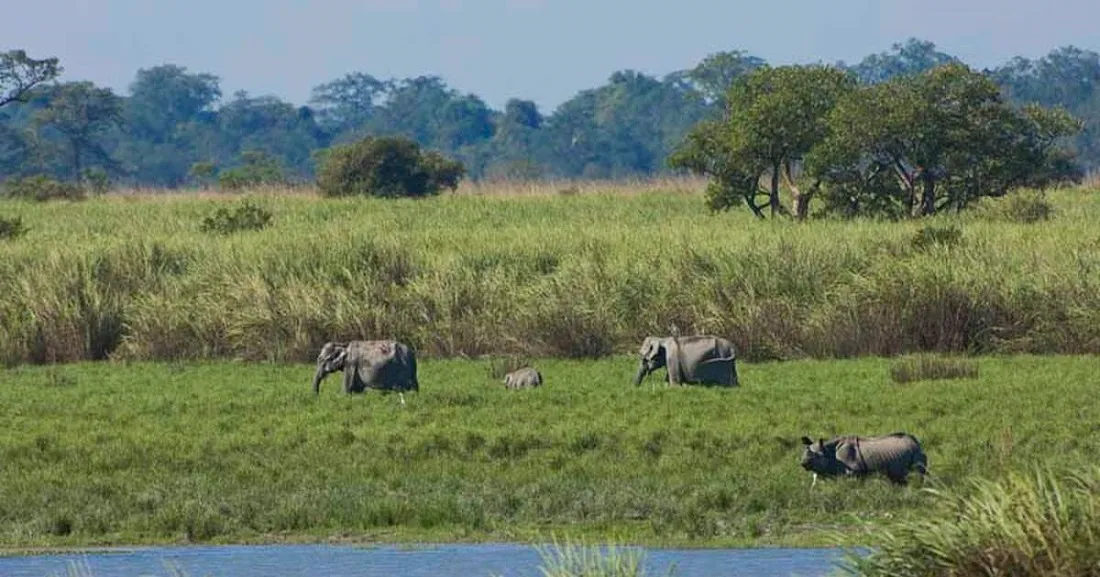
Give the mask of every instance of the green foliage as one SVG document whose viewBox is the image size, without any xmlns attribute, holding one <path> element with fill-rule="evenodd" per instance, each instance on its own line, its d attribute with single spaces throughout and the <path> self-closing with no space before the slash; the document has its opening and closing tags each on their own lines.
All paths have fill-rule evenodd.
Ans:
<svg viewBox="0 0 1100 577">
<path fill-rule="evenodd" d="M 194 182 L 199 184 L 205 188 L 214 180 L 218 172 L 217 166 L 213 162 L 205 161 L 193 163 L 188 172 L 189 178 Z"/>
<path fill-rule="evenodd" d="M 901 384 L 917 381 L 941 379 L 978 378 L 978 363 L 971 359 L 943 357 L 923 354 L 921 355 L 908 355 L 894 361 L 890 367 L 890 377 L 895 382 Z"/>
<path fill-rule="evenodd" d="M 225 207 L 220 207 L 211 214 L 203 218 L 199 230 L 220 234 L 229 234 L 240 231 L 261 230 L 267 227 L 273 219 L 273 212 L 246 199 L 243 203 L 232 209 Z"/>
<path fill-rule="evenodd" d="M 24 102 L 35 87 L 41 84 L 55 79 L 63 70 L 56 57 L 37 59 L 29 57 L 24 50 L 11 50 L 0 53 L 0 107 L 14 102 Z"/>
<path fill-rule="evenodd" d="M 334 146 L 322 156 L 317 184 L 322 194 L 329 196 L 363 195 L 388 198 L 432 196 L 438 194 L 442 188 L 456 189 L 465 170 L 461 163 L 449 159 L 434 151 L 422 151 L 416 142 L 404 137 L 366 137 L 354 143 Z"/>
<path fill-rule="evenodd" d="M 394 541 L 503 540 L 545 542 L 550 537 L 660 545 L 813 545 L 846 544 L 877 545 L 895 521 L 950 519 L 919 488 L 899 489 L 882 480 L 819 482 L 812 492 L 810 475 L 799 468 L 799 437 L 908 430 L 922 440 L 936 488 L 964 488 L 973 476 L 995 480 L 1034 466 L 1068 469 L 1091 466 L 1100 441 L 1090 430 L 1100 415 L 1094 394 L 1095 359 L 1086 356 L 979 358 L 980 378 L 964 381 L 925 381 L 902 387 L 890 385 L 887 359 L 743 364 L 741 389 L 732 392 L 698 387 L 639 389 L 629 384 L 637 360 L 623 356 L 592 362 L 537 359 L 550 384 L 518 395 L 485 383 L 487 360 L 425 358 L 419 366 L 421 392 L 406 396 L 407 405 L 378 392 L 350 397 L 331 389 L 314 398 L 309 388 L 313 364 L 224 363 L 85 363 L 64 367 L 72 384 L 51 387 L 50 367 L 19 367 L 4 371 L 0 396 L 1 487 L 6 487 L 0 541 L 6 547 L 244 541 L 268 538 L 320 541 L 343 535 L 384 535 Z M 369 318 L 369 310 L 360 305 L 347 313 Z M 310 347 L 314 357 L 324 335 Z"/>
<path fill-rule="evenodd" d="M 919 577 L 949 575 L 998 575 L 1060 577 L 1095 575 L 1100 563 L 1100 535 L 1096 530 L 1100 513 L 1100 470 L 1093 466 L 1057 474 L 1039 462 L 1027 472 L 1015 472 L 1000 479 L 975 481 L 966 487 L 932 491 L 933 509 L 927 517 L 902 523 L 880 533 L 882 544 L 868 556 L 850 555 L 845 562 L 847 573 L 862 576 Z"/>
<path fill-rule="evenodd" d="M 9 217 L 4 217 L 0 216 L 0 240 L 9 240 L 18 238 L 26 234 L 27 228 L 21 216 Z"/>
<path fill-rule="evenodd" d="M 86 191 L 79 184 L 57 181 L 44 175 L 35 175 L 26 177 L 13 179 L 4 182 L 5 197 L 17 199 L 32 200 L 42 202 L 54 200 L 84 200 L 87 196 Z"/>
<path fill-rule="evenodd" d="M 117 162 L 110 156 L 105 139 L 107 133 L 123 124 L 123 100 L 108 88 L 100 88 L 88 81 L 62 83 L 51 95 L 47 106 L 34 114 L 35 124 L 42 130 L 58 132 L 67 149 L 67 161 L 72 179 L 80 179 L 88 161 L 112 169 L 117 169 Z"/>
<path fill-rule="evenodd" d="M 81 180 L 89 191 L 95 194 L 100 195 L 104 194 L 109 190 L 111 185 L 109 176 L 106 171 L 99 167 L 85 168 L 81 175 Z"/>
<path fill-rule="evenodd" d="M 244 189 L 268 185 L 284 184 L 286 180 L 277 159 L 262 150 L 247 150 L 241 153 L 239 161 L 241 165 L 222 171 L 218 176 L 218 186 L 222 189 L 232 191 L 240 191 Z"/>
</svg>

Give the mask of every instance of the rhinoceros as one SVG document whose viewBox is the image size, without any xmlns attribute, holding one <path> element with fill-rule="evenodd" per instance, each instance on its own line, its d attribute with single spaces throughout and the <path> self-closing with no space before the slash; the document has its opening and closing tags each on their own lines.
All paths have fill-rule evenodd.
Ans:
<svg viewBox="0 0 1100 577">
<path fill-rule="evenodd" d="M 504 382 L 506 388 L 511 389 L 531 388 L 541 386 L 543 382 L 542 377 L 539 371 L 532 367 L 522 367 L 505 375 Z"/>
<path fill-rule="evenodd" d="M 801 462 L 802 468 L 813 473 L 811 488 L 816 484 L 818 477 L 853 476 L 861 477 L 872 474 L 883 474 L 892 482 L 899 485 L 907 485 L 909 472 L 914 469 L 923 477 L 927 476 L 927 458 L 918 440 L 912 435 L 901 431 L 890 434 L 870 437 L 851 435 L 840 436 L 827 440 L 820 438 L 816 443 L 804 435 L 801 440 L 804 446 Z"/>
</svg>

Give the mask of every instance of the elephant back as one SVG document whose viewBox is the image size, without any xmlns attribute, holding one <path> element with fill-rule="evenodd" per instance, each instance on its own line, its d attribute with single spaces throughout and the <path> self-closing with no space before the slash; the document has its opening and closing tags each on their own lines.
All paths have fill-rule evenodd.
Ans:
<svg viewBox="0 0 1100 577">
<path fill-rule="evenodd" d="M 372 340 L 354 342 L 355 347 L 354 351 L 349 351 L 349 360 L 357 363 L 360 378 L 367 388 L 404 390 L 418 387 L 417 383 L 414 353 L 404 344 L 394 340 Z"/>
</svg>

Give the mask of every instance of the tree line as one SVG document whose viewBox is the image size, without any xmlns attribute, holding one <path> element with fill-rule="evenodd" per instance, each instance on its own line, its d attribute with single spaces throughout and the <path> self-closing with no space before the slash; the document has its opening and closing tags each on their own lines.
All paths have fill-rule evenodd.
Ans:
<svg viewBox="0 0 1100 577">
<path fill-rule="evenodd" d="M 547 114 L 532 101 L 515 98 L 496 111 L 477 96 L 452 89 L 437 75 L 384 80 L 358 71 L 314 87 L 309 104 L 300 107 L 272 96 L 255 96 L 243 91 L 224 97 L 218 77 L 171 63 L 139 70 L 124 96 L 88 81 L 56 81 L 65 71 L 58 60 L 14 50 L 0 53 L 0 180 L 44 174 L 60 180 L 156 187 L 173 187 L 265 181 L 314 181 L 325 151 L 336 145 L 351 145 L 366 136 L 403 136 L 461 162 L 467 177 L 476 179 L 599 178 L 635 177 L 702 168 L 684 144 L 706 144 L 708 127 L 735 125 L 755 131 L 778 119 L 765 101 L 754 108 L 751 82 L 729 88 L 752 71 L 773 70 L 764 59 L 736 50 L 710 54 L 694 67 L 657 77 L 631 70 L 615 71 L 604 85 L 582 91 Z M 992 191 L 990 166 L 961 177 L 966 160 L 957 150 L 934 162 L 936 169 L 918 175 L 913 168 L 927 159 L 915 157 L 913 147 L 901 155 L 873 147 L 874 134 L 836 134 L 831 125 L 862 118 L 872 118 L 919 87 L 893 81 L 936 69 L 969 71 L 959 60 L 926 41 L 910 39 L 854 64 L 796 67 L 836 71 L 814 81 L 824 92 L 809 92 L 783 124 L 803 131 L 791 152 L 778 156 L 737 149 L 743 160 L 729 178 L 758 169 L 773 181 L 767 204 L 772 212 L 785 210 L 772 195 L 781 180 L 789 180 L 807 204 L 817 193 L 827 203 L 853 211 L 884 204 L 951 203 L 965 203 L 977 181 Z M 1045 156 L 1048 143 L 1062 143 L 1075 170 L 1090 170 L 1100 165 L 1100 54 L 1067 45 L 1035 60 L 1018 57 L 995 69 L 955 73 L 982 103 L 997 101 L 1028 112 L 984 119 L 985 147 L 1007 146 L 1005 123 L 1028 124 Z M 717 207 L 749 194 L 729 179 L 711 193 Z M 1059 128 L 1068 120 L 1044 117 L 1026 104 L 1063 108 L 1079 123 L 1074 130 Z M 893 130 L 932 121 L 927 117 L 894 118 Z M 944 194 L 921 195 L 919 187 L 938 187 Z M 921 114 L 953 114 L 926 107 Z M 752 189 L 750 204 L 763 214 Z M 999 167 L 995 178 L 1012 179 Z M 883 153 L 870 162 L 868 152 Z M 846 96 L 857 91 L 868 98 Z"/>
</svg>

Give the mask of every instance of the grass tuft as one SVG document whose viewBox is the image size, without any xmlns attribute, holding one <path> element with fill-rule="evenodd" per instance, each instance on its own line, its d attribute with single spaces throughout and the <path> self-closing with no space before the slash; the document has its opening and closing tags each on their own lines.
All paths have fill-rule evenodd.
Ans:
<svg viewBox="0 0 1100 577">
<path fill-rule="evenodd" d="M 958 379 L 970 379 L 977 378 L 979 374 L 978 364 L 975 360 L 960 358 L 947 358 L 924 354 L 908 355 L 893 361 L 890 367 L 890 376 L 893 381 L 900 384 L 916 381 Z"/>
<path fill-rule="evenodd" d="M 975 481 L 970 491 L 947 492 L 928 490 L 935 497 L 931 514 L 922 520 L 906 522 L 895 528 L 881 531 L 881 544 L 868 556 L 849 555 L 844 563 L 847 573 L 868 577 L 935 577 L 945 575 L 1011 575 L 1015 577 L 1084 577 L 1100 575 L 1100 469 L 1094 468 L 1082 473 L 1056 475 L 1047 470 L 1012 474 L 998 481 Z"/>
</svg>

